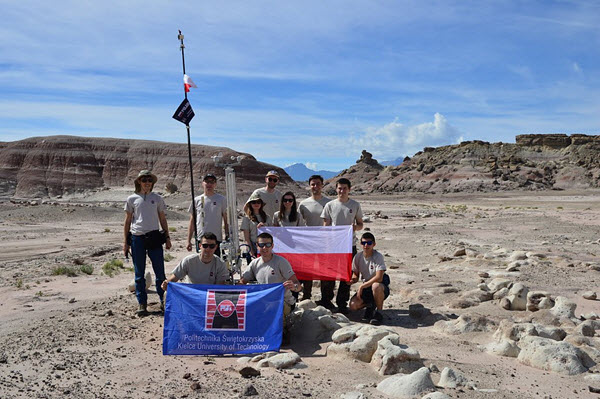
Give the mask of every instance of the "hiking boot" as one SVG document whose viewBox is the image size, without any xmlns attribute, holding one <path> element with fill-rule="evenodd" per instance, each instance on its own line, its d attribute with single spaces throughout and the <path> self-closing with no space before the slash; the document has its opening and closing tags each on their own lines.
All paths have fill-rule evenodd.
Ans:
<svg viewBox="0 0 600 399">
<path fill-rule="evenodd" d="M 362 322 L 369 323 L 370 321 L 373 317 L 373 315 L 375 308 L 371 307 L 367 307 L 361 320 Z"/>
<path fill-rule="evenodd" d="M 383 315 L 379 312 L 376 309 L 372 317 L 372 318 L 369 323 L 376 326 L 381 325 L 383 319 Z"/>
<path fill-rule="evenodd" d="M 146 304 L 139 304 L 137 312 L 135 313 L 140 317 L 148 315 L 147 306 Z"/>
<path fill-rule="evenodd" d="M 163 299 L 161 299 L 160 302 L 160 308 L 161 312 L 163 312 L 164 314 L 165 308 L 165 304 Z"/>
<path fill-rule="evenodd" d="M 326 309 L 333 310 L 335 309 L 335 305 L 330 301 L 324 300 L 320 300 L 316 302 L 317 307 L 318 306 L 322 306 L 326 308 Z"/>
<path fill-rule="evenodd" d="M 346 306 L 341 306 L 337 309 L 336 313 L 340 313 L 344 315 L 348 315 L 350 312 L 348 307 Z"/>
</svg>

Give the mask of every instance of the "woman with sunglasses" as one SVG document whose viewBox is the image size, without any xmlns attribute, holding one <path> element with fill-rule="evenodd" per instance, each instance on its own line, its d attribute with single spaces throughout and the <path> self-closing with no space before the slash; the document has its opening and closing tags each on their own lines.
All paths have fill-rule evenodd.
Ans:
<svg viewBox="0 0 600 399">
<path fill-rule="evenodd" d="M 273 226 L 282 226 L 286 227 L 291 226 L 305 226 L 305 223 L 301 214 L 297 208 L 296 197 L 291 191 L 287 191 L 282 197 L 279 211 L 275 212 L 273 219 Z"/>
<path fill-rule="evenodd" d="M 264 208 L 265 204 L 257 193 L 253 193 L 247 201 L 244 207 L 244 216 L 241 225 L 241 229 L 244 235 L 244 241 L 250 248 L 250 253 L 252 257 L 257 257 L 257 250 L 256 245 L 259 227 L 272 225 L 272 218 L 265 212 Z"/>
<path fill-rule="evenodd" d="M 137 312 L 139 316 L 147 315 L 147 298 L 145 277 L 146 255 L 150 258 L 156 279 L 156 291 L 160 299 L 161 310 L 164 310 L 162 282 L 165 281 L 163 243 L 166 238 L 166 249 L 171 249 L 171 244 L 168 226 L 165 214 L 166 208 L 163 198 L 159 195 L 152 192 L 153 188 L 157 181 L 157 177 L 150 170 L 142 170 L 134 181 L 135 193 L 127 198 L 125 207 L 126 215 L 124 226 L 124 239 L 123 252 L 127 258 L 130 248 L 134 267 L 136 296 L 139 304 Z M 159 228 L 163 230 L 162 235 Z"/>
</svg>

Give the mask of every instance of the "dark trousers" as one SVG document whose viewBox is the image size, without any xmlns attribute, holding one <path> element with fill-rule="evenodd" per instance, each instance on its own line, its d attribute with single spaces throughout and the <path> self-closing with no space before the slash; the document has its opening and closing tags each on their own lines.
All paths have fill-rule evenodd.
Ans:
<svg viewBox="0 0 600 399">
<path fill-rule="evenodd" d="M 344 281 L 340 281 L 336 298 L 336 305 L 339 307 L 347 307 L 350 296 L 350 286 Z M 334 297 L 335 281 L 321 280 L 321 296 L 323 301 L 332 301 Z M 353 246 L 352 249 L 353 257 L 357 254 L 357 250 L 356 246 Z"/>
<path fill-rule="evenodd" d="M 303 299 L 310 299 L 312 295 L 312 291 L 313 281 L 311 280 L 299 280 L 301 284 L 302 282 L 303 288 Z M 298 300 L 299 294 L 299 292 L 292 291 L 292 295 L 294 296 L 296 300 Z"/>
</svg>

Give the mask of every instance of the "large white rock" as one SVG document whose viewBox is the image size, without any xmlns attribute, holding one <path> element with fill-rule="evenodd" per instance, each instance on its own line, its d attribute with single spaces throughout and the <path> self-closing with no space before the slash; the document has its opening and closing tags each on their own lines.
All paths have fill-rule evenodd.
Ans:
<svg viewBox="0 0 600 399">
<path fill-rule="evenodd" d="M 410 373 L 415 371 L 424 366 L 423 365 L 418 351 L 405 345 L 399 344 L 400 337 L 396 334 L 391 334 L 381 339 L 377 345 L 377 349 L 373 355 L 371 361 L 371 365 L 378 371 L 380 375 L 390 375 L 400 373 Z"/>
<path fill-rule="evenodd" d="M 426 392 L 433 391 L 435 387 L 431 378 L 429 368 L 423 367 L 411 374 L 401 375 L 397 375 L 387 378 L 379 383 L 377 387 L 378 390 L 386 394 L 396 398 L 411 398 L 415 396 L 420 395 Z"/>
<path fill-rule="evenodd" d="M 497 355 L 497 356 L 512 357 L 516 358 L 520 354 L 520 349 L 515 341 L 510 340 L 506 339 L 502 339 L 498 342 L 491 342 L 485 346 L 485 351 L 489 353 Z"/>
<path fill-rule="evenodd" d="M 432 392 L 422 397 L 421 399 L 449 399 L 451 398 L 447 395 L 441 392 Z"/>
<path fill-rule="evenodd" d="M 332 337 L 333 343 L 327 349 L 327 356 L 356 359 L 365 362 L 370 362 L 372 357 L 376 350 L 379 340 L 386 336 L 394 333 L 393 331 L 380 327 L 358 325 L 358 329 L 353 325 L 337 330 Z"/>
<path fill-rule="evenodd" d="M 364 394 L 358 391 L 351 391 L 353 392 L 348 392 L 341 395 L 340 398 L 341 399 L 365 399 L 365 398 Z"/>
<path fill-rule="evenodd" d="M 474 316 L 463 314 L 456 319 L 447 321 L 441 320 L 434 324 L 434 329 L 449 335 L 456 335 L 471 332 L 487 332 L 496 327 L 496 323 L 493 321 L 482 316 Z"/>
<path fill-rule="evenodd" d="M 521 351 L 518 357 L 519 362 L 540 369 L 570 375 L 579 374 L 588 371 L 584 365 L 586 354 L 578 348 L 567 342 L 562 341 L 558 342 L 547 338 L 528 336 L 523 338 L 520 342 Z"/>
<path fill-rule="evenodd" d="M 328 341 L 331 337 L 332 333 L 350 322 L 343 314 L 333 314 L 327 309 L 321 306 L 312 307 L 310 299 L 301 302 L 303 306 L 293 311 L 289 317 L 289 329 L 292 341 L 295 342 L 301 341 L 306 342 L 321 342 Z"/>
<path fill-rule="evenodd" d="M 152 275 L 150 271 L 146 271 L 145 274 L 145 280 L 146 290 L 147 290 L 152 286 L 153 282 L 153 280 Z M 135 292 L 135 278 L 130 281 L 128 288 L 130 292 Z"/>
<path fill-rule="evenodd" d="M 558 296 L 555 300 L 555 305 L 549 310 L 553 315 L 560 319 L 576 320 L 575 314 L 575 310 L 577 305 L 566 297 Z"/>
<path fill-rule="evenodd" d="M 271 367 L 278 369 L 283 369 L 291 367 L 300 362 L 301 358 L 297 353 L 293 352 L 283 353 L 264 359 L 268 364 Z"/>
<path fill-rule="evenodd" d="M 514 284 L 510 289 L 506 297 L 510 302 L 510 310 L 515 310 L 519 311 L 522 310 L 526 310 L 527 300 L 527 296 L 529 289 L 523 284 L 518 282 Z"/>
<path fill-rule="evenodd" d="M 518 261 L 519 260 L 523 260 L 527 259 L 527 252 L 525 251 L 515 251 L 507 258 L 508 262 Z"/>
<path fill-rule="evenodd" d="M 511 284 L 511 280 L 504 278 L 502 278 L 498 277 L 491 280 L 488 284 L 490 291 L 495 292 L 505 287 L 507 287 Z"/>
<path fill-rule="evenodd" d="M 441 373 L 440 379 L 437 385 L 441 387 L 448 388 L 454 388 L 468 386 L 470 381 L 460 373 L 453 369 L 445 367 Z"/>
</svg>

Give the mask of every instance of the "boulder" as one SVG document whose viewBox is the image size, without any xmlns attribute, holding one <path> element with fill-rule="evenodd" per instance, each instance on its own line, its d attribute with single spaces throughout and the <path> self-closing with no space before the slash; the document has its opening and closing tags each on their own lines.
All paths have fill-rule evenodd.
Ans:
<svg viewBox="0 0 600 399">
<path fill-rule="evenodd" d="M 449 399 L 451 398 L 447 395 L 441 392 L 432 392 L 422 397 L 421 399 Z"/>
<path fill-rule="evenodd" d="M 423 367 L 411 374 L 397 375 L 386 378 L 377 385 L 378 390 L 386 394 L 396 398 L 411 398 L 418 395 L 421 395 L 426 392 L 433 391 L 435 387 L 431 378 L 429 369 Z"/>
<path fill-rule="evenodd" d="M 517 311 L 526 310 L 527 300 L 527 295 L 529 290 L 524 284 L 520 283 L 515 283 L 510 289 L 506 297 L 510 302 L 510 310 Z"/>
<path fill-rule="evenodd" d="M 584 366 L 586 354 L 578 348 L 567 342 L 558 342 L 547 338 L 528 336 L 523 338 L 520 342 L 521 351 L 518 356 L 519 362 L 542 370 L 555 372 L 563 374 L 572 375 L 583 373 L 587 371 L 587 367 Z"/>
<path fill-rule="evenodd" d="M 502 278 L 493 278 L 488 284 L 490 291 L 495 292 L 505 287 L 508 287 L 511 283 L 512 282 L 508 279 Z"/>
<path fill-rule="evenodd" d="M 281 353 L 263 360 L 267 362 L 269 367 L 272 367 L 278 369 L 284 369 L 289 368 L 300 362 L 301 358 L 297 353 L 293 352 L 287 353 Z"/>
<path fill-rule="evenodd" d="M 434 329 L 440 332 L 450 335 L 457 335 L 472 332 L 487 332 L 496 327 L 496 323 L 493 321 L 483 316 L 460 315 L 456 320 L 448 320 L 450 321 L 440 320 L 434 324 Z"/>
<path fill-rule="evenodd" d="M 444 388 L 454 388 L 463 387 L 469 385 L 469 380 L 460 373 L 451 368 L 445 367 L 442 371 L 439 381 L 437 385 Z"/>
<path fill-rule="evenodd" d="M 512 262 L 520 260 L 524 260 L 527 259 L 527 252 L 525 251 L 513 251 L 509 257 L 507 258 L 508 262 Z"/>
<path fill-rule="evenodd" d="M 575 310 L 577 305 L 566 297 L 558 296 L 555 300 L 555 305 L 550 310 L 551 313 L 562 321 L 563 319 L 572 320 L 576 320 L 575 314 Z"/>
<path fill-rule="evenodd" d="M 152 286 L 153 282 L 152 276 L 151 272 L 147 270 L 145 273 L 145 280 L 146 290 L 147 290 Z M 128 290 L 131 292 L 135 292 L 135 278 L 130 281 L 130 282 L 128 286 Z"/>
<path fill-rule="evenodd" d="M 512 357 L 516 358 L 520 354 L 520 349 L 516 342 L 508 339 L 502 339 L 498 342 L 492 342 L 485 346 L 485 351 L 489 353 L 497 355 L 497 356 Z"/>
<path fill-rule="evenodd" d="M 377 349 L 373 355 L 371 361 L 371 365 L 378 371 L 380 375 L 390 375 L 400 373 L 410 373 L 415 371 L 424 366 L 423 365 L 418 351 L 405 345 L 399 343 L 400 337 L 396 334 L 391 334 L 381 339 L 377 345 Z"/>
<path fill-rule="evenodd" d="M 395 333 L 385 328 L 372 326 L 368 325 L 364 326 L 359 325 L 357 330 L 353 325 L 341 329 L 335 332 L 332 337 L 333 343 L 327 349 L 327 356 L 356 359 L 365 362 L 370 362 L 373 355 L 377 349 L 379 340 L 386 336 Z"/>
<path fill-rule="evenodd" d="M 595 300 L 597 299 L 597 295 L 596 292 L 591 291 L 587 291 L 583 293 L 582 296 L 585 299 L 591 300 Z"/>
</svg>

